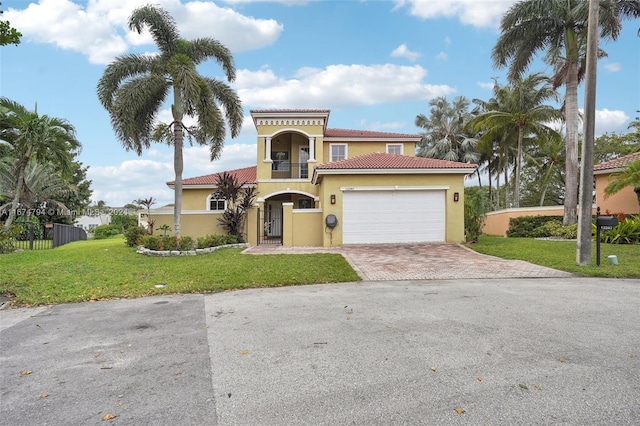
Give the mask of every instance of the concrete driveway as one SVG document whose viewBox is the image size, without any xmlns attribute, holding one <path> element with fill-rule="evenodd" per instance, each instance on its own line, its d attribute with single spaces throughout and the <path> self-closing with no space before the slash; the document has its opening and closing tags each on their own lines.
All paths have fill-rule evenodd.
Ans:
<svg viewBox="0 0 640 426">
<path fill-rule="evenodd" d="M 248 248 L 244 253 L 259 254 L 332 252 L 341 253 L 363 280 L 368 281 L 452 279 L 515 278 L 553 278 L 570 277 L 572 274 L 518 260 L 507 260 L 478 253 L 459 244 L 433 244 L 367 245 L 348 245 L 329 250 L 320 248 L 304 248 L 261 245 Z"/>
<path fill-rule="evenodd" d="M 640 280 L 554 278 L 550 279 L 361 282 L 247 290 L 204 295 L 168 295 L 144 298 L 0 311 L 0 424 L 7 425 L 426 425 L 640 425 Z"/>
</svg>

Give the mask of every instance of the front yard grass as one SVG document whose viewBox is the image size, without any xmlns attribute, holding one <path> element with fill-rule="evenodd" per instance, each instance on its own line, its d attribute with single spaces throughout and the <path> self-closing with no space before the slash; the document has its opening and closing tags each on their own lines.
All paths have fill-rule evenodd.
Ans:
<svg viewBox="0 0 640 426">
<path fill-rule="evenodd" d="M 122 235 L 111 239 L 80 241 L 50 250 L 27 251 L 0 255 L 0 293 L 13 295 L 12 304 L 20 306 L 135 297 L 167 293 L 189 293 L 210 292 L 257 287 L 268 287 L 320 283 L 359 281 L 359 277 L 340 254 L 261 255 L 241 255 L 242 249 L 223 249 L 206 255 L 171 257 L 153 257 L 136 254 L 135 248 L 126 247 Z M 155 288 L 163 283 L 166 288 Z"/>
<path fill-rule="evenodd" d="M 558 241 L 538 240 L 531 238 L 507 238 L 496 236 L 481 235 L 477 244 L 469 245 L 470 248 L 478 252 L 507 259 L 516 259 L 569 272 L 579 276 L 627 278 L 640 278 L 640 245 L 610 244 L 601 244 L 601 266 L 596 266 L 596 246 L 594 241 L 592 245 L 592 260 L 591 265 L 581 267 L 576 264 L 576 241 Z M 610 265 L 606 256 L 617 255 L 619 265 Z"/>
</svg>

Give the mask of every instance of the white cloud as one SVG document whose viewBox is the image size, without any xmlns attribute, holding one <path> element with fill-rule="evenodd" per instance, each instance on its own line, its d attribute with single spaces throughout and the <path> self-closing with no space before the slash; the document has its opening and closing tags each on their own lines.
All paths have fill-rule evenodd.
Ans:
<svg viewBox="0 0 640 426">
<path fill-rule="evenodd" d="M 444 52 L 440 52 L 436 57 L 436 59 L 443 61 L 446 61 L 448 58 L 448 54 Z"/>
<path fill-rule="evenodd" d="M 494 88 L 495 84 L 494 82 L 477 82 L 477 85 L 482 88 L 485 89 L 491 90 Z"/>
<path fill-rule="evenodd" d="M 93 192 L 92 201 L 104 200 L 109 206 L 123 206 L 135 199 L 151 197 L 157 198 L 163 204 L 171 202 L 174 193 L 166 186 L 165 182 L 173 179 L 173 168 L 170 163 L 144 159 L 128 160 L 116 166 L 90 166 L 87 172 L 87 178 L 92 181 Z"/>
<path fill-rule="evenodd" d="M 407 6 L 410 14 L 422 19 L 430 19 L 443 17 L 448 18 L 458 18 L 461 23 L 481 28 L 497 28 L 501 17 L 506 11 L 517 0 L 504 0 L 500 1 L 492 0 L 431 0 L 427 1 L 421 0 L 396 0 L 395 10 Z"/>
<path fill-rule="evenodd" d="M 399 46 L 391 52 L 391 56 L 394 57 L 402 57 L 407 59 L 413 62 L 414 61 L 418 59 L 421 55 L 417 52 L 410 51 L 406 45 L 407 44 L 402 44 Z"/>
<path fill-rule="evenodd" d="M 450 46 L 452 42 L 450 38 L 447 36 L 446 38 L 445 36 L 444 43 L 445 47 L 449 47 Z"/>
<path fill-rule="evenodd" d="M 115 56 L 126 53 L 131 46 L 154 44 L 148 31 L 140 35 L 129 30 L 127 24 L 128 17 L 135 8 L 148 3 L 148 0 L 93 0 L 84 5 L 76 4 L 69 0 L 41 0 L 21 10 L 8 9 L 3 16 L 23 33 L 25 40 L 41 43 L 51 43 L 61 48 L 76 51 L 86 55 L 91 63 L 102 64 L 109 63 Z M 203 37 L 213 37 L 233 51 L 243 51 L 260 48 L 274 43 L 283 31 L 283 26 L 272 19 L 259 19 L 245 16 L 228 8 L 218 6 L 213 2 L 194 1 L 183 4 L 176 0 L 155 0 L 153 3 L 165 8 L 175 19 L 182 36 L 188 39 Z"/>
<path fill-rule="evenodd" d="M 317 68 L 301 68 L 292 79 L 278 76 L 270 69 L 257 71 L 241 70 L 237 73 L 235 87 L 245 106 L 261 108 L 334 108 L 425 100 L 438 96 L 444 96 L 455 92 L 455 88 L 445 85 L 432 85 L 424 82 L 427 76 L 427 70 L 418 65 L 410 66 L 400 66 L 388 64 L 376 65 L 330 65 L 323 69 Z"/>
<path fill-rule="evenodd" d="M 606 109 L 596 110 L 596 134 L 600 135 L 607 132 L 619 131 L 626 131 L 626 124 L 630 117 L 623 111 L 619 110 L 610 110 Z"/>
<path fill-rule="evenodd" d="M 610 72 L 618 72 L 620 71 L 622 67 L 620 63 L 605 63 L 603 66 L 605 70 L 609 71 Z"/>
<path fill-rule="evenodd" d="M 108 166 L 90 166 L 86 178 L 92 181 L 92 187 L 94 191 L 91 198 L 94 203 L 101 199 L 111 206 L 123 206 L 135 199 L 153 197 L 157 199 L 156 208 L 174 202 L 174 191 L 167 186 L 166 182 L 175 180 L 172 147 L 165 148 L 154 148 L 144 153 L 142 158 L 133 160 L 127 160 L 118 165 Z M 184 169 L 183 178 L 193 177 L 256 165 L 257 149 L 254 136 L 251 143 L 238 143 L 225 145 L 220 159 L 211 163 L 208 146 L 186 147 L 183 152 Z"/>
</svg>

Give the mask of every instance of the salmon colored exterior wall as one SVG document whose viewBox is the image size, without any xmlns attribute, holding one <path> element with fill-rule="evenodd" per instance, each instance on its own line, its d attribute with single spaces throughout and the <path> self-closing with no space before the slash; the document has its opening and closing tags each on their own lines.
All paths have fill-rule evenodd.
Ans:
<svg viewBox="0 0 640 426">
<path fill-rule="evenodd" d="M 640 208 L 636 194 L 631 186 L 623 188 L 621 191 L 613 195 L 607 197 L 604 192 L 604 190 L 609 183 L 608 179 L 611 174 L 599 174 L 595 176 L 596 184 L 596 204 L 601 207 L 601 214 L 605 215 L 608 210 L 611 214 L 618 213 L 623 213 L 628 214 L 632 213 L 636 214 L 640 213 Z"/>
<path fill-rule="evenodd" d="M 564 206 L 544 206 L 542 207 L 528 207 L 507 209 L 491 212 L 487 214 L 485 223 L 482 232 L 488 235 L 505 236 L 509 226 L 509 219 L 524 216 L 558 216 L 562 217 L 564 213 Z M 593 216 L 597 213 L 595 204 L 592 211 Z"/>
</svg>

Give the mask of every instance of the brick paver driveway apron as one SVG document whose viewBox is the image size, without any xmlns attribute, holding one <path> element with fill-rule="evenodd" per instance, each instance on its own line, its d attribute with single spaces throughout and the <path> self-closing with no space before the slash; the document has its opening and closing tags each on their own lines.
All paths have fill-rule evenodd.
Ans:
<svg viewBox="0 0 640 426">
<path fill-rule="evenodd" d="M 532 264 L 524 261 L 503 259 L 478 253 L 458 244 L 403 244 L 401 245 L 350 245 L 341 247 L 337 251 L 343 254 L 363 280 L 370 281 L 448 279 L 518 278 L 536 278 L 571 277 L 570 273 Z"/>
</svg>

